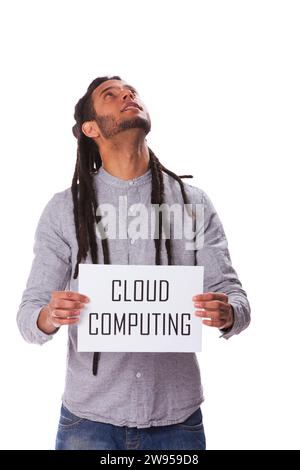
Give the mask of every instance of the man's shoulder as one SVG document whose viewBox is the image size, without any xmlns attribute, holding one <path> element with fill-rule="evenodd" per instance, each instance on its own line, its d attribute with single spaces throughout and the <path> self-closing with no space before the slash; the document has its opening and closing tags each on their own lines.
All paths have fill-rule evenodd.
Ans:
<svg viewBox="0 0 300 470">
<path fill-rule="evenodd" d="M 72 192 L 71 187 L 70 187 L 63 190 L 55 192 L 50 198 L 46 204 L 45 209 L 45 211 L 50 211 L 51 214 L 59 214 L 67 212 L 72 208 Z"/>
<path fill-rule="evenodd" d="M 65 189 L 54 193 L 53 198 L 62 203 L 67 203 L 65 204 L 72 202 L 72 192 L 71 187 L 69 187 Z"/>
<path fill-rule="evenodd" d="M 206 195 L 204 190 L 198 186 L 188 183 L 183 179 L 182 180 L 183 186 L 188 199 L 192 203 L 202 203 Z M 179 182 L 170 175 L 163 171 L 164 179 L 165 186 L 173 193 L 178 193 L 181 197 L 181 188 Z"/>
</svg>

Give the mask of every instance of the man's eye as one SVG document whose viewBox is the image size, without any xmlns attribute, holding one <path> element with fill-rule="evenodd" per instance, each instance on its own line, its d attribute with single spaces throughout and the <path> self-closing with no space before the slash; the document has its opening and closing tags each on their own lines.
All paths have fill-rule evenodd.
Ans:
<svg viewBox="0 0 300 470">
<path fill-rule="evenodd" d="M 113 93 L 109 92 L 108 93 L 107 92 L 105 96 L 111 95 L 112 97 L 113 95 Z"/>
</svg>

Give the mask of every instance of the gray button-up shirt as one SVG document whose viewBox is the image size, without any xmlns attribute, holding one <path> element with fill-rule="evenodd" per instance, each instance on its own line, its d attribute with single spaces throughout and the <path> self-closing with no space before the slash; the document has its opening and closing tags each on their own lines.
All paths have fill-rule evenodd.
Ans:
<svg viewBox="0 0 300 470">
<path fill-rule="evenodd" d="M 62 401 L 69 410 L 80 417 L 121 426 L 135 426 L 139 428 L 174 424 L 183 421 L 198 408 L 204 399 L 198 361 L 195 353 L 101 352 L 97 376 L 92 375 L 93 352 L 77 352 L 77 325 L 70 325 L 68 329 L 68 347 L 66 380 Z M 75 232 L 71 188 L 54 194 L 43 210 L 35 232 L 34 257 L 26 286 L 21 301 L 17 317 L 18 326 L 25 340 L 31 343 L 42 344 L 56 336 L 46 334 L 37 327 L 37 319 L 41 308 L 50 301 L 52 291 L 65 290 L 78 291 L 78 279 L 73 279 L 78 247 Z M 232 265 L 222 224 L 207 194 L 202 190 L 184 182 L 186 193 L 191 204 L 202 204 L 204 208 L 204 236 L 203 245 L 194 250 L 186 249 L 185 240 L 172 240 L 173 265 L 204 265 L 204 292 L 222 292 L 227 294 L 234 309 L 234 326 L 221 335 L 226 339 L 246 328 L 250 321 L 250 306 L 245 292 Z M 130 180 L 123 180 L 113 176 L 101 167 L 97 174 L 93 175 L 98 203 L 107 203 L 118 207 L 120 197 L 127 196 L 128 208 L 133 204 L 142 203 L 151 206 L 151 169 L 141 176 Z M 108 239 L 111 264 L 155 265 L 155 248 L 153 239 L 133 238 Z M 164 172 L 165 202 L 183 204 L 179 183 Z M 99 263 L 104 263 L 100 237 L 97 237 Z M 161 264 L 169 264 L 163 239 Z M 90 253 L 84 262 L 92 263 Z"/>
</svg>

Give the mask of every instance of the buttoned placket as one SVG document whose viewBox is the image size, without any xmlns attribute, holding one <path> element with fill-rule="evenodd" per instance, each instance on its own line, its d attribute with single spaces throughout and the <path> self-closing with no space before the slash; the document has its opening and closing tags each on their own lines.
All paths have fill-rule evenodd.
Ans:
<svg viewBox="0 0 300 470">
<path fill-rule="evenodd" d="M 107 184 L 125 190 L 121 193 L 127 197 L 127 215 L 125 225 L 127 232 L 127 242 L 128 264 L 135 264 L 135 261 L 138 256 L 138 251 L 142 249 L 141 240 L 139 239 L 133 239 L 128 230 L 130 220 L 136 215 L 135 210 L 131 205 L 138 203 L 147 202 L 141 200 L 140 191 L 141 184 L 145 184 L 147 182 L 151 183 L 151 171 L 149 170 L 142 176 L 129 180 L 121 180 L 116 178 L 107 172 L 101 167 L 99 170 L 99 175 L 100 179 Z M 144 401 L 145 395 L 147 391 L 144 389 L 145 385 L 143 369 L 142 355 L 133 353 L 132 358 L 133 358 L 131 371 L 132 377 L 133 388 L 131 396 L 131 414 L 137 423 L 144 422 L 146 418 Z M 127 435 L 129 442 L 131 438 L 131 445 L 134 447 L 137 436 L 129 434 Z"/>
<path fill-rule="evenodd" d="M 129 181 L 129 184 L 127 192 L 128 214 L 127 221 L 128 251 L 129 249 L 129 265 L 134 261 L 135 255 L 139 245 L 139 240 L 137 239 L 130 238 L 129 228 L 129 222 L 135 215 L 135 211 L 132 205 L 141 202 L 138 187 L 134 183 L 134 181 Z M 133 364 L 135 377 L 134 378 L 134 394 L 133 392 L 135 410 L 134 414 L 137 422 L 143 422 L 144 418 L 143 413 L 143 407 L 141 406 L 141 402 L 144 396 L 143 385 L 143 376 L 139 362 L 140 354 L 136 354 L 134 358 Z"/>
<path fill-rule="evenodd" d="M 128 239 L 129 257 L 129 263 L 130 265 L 133 260 L 134 256 L 134 252 L 136 251 L 138 243 L 138 239 L 134 239 L 132 235 L 132 234 L 129 233 L 129 228 L 130 220 L 135 216 L 135 212 L 133 208 L 132 209 L 132 205 L 138 203 L 136 202 L 141 202 L 140 200 L 138 188 L 134 185 L 134 181 L 133 180 L 129 182 L 129 185 L 127 193 L 128 212 L 127 223 L 127 235 Z"/>
</svg>

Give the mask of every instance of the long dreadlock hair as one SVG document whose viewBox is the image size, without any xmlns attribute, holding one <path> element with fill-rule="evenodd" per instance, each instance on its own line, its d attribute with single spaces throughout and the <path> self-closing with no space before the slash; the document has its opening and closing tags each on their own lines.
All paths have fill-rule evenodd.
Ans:
<svg viewBox="0 0 300 470">
<path fill-rule="evenodd" d="M 73 276 L 74 280 L 78 277 L 79 265 L 87 256 L 90 249 L 92 264 L 98 264 L 98 255 L 95 228 L 95 222 L 101 225 L 101 215 L 96 214 L 98 203 L 93 182 L 93 174 L 97 173 L 102 164 L 101 156 L 97 145 L 93 139 L 86 136 L 82 130 L 82 124 L 86 121 L 94 119 L 95 115 L 92 99 L 92 93 L 96 87 L 108 80 L 123 80 L 118 76 L 105 76 L 94 79 L 89 85 L 85 94 L 80 98 L 75 107 L 74 117 L 76 122 L 72 129 L 74 135 L 77 139 L 77 158 L 72 183 L 73 211 L 78 249 L 77 260 Z M 187 196 L 181 178 L 192 178 L 192 174 L 179 176 L 162 165 L 152 150 L 148 146 L 152 179 L 151 204 L 158 209 L 164 202 L 164 192 L 163 171 L 172 177 L 179 183 L 184 204 L 188 204 Z M 160 210 L 158 220 L 158 238 L 154 237 L 155 248 L 156 252 L 155 265 L 161 265 L 162 214 Z M 101 237 L 104 264 L 110 264 L 110 261 L 107 238 Z M 169 265 L 172 265 L 172 252 L 170 238 L 166 236 L 165 243 Z M 99 352 L 95 352 L 93 358 L 93 374 L 97 375 Z"/>
</svg>

